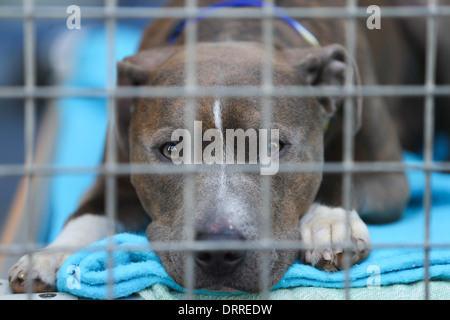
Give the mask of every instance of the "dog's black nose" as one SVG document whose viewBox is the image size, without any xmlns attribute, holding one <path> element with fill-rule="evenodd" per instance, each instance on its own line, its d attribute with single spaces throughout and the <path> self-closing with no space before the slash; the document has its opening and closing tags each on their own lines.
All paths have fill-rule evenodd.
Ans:
<svg viewBox="0 0 450 320">
<path fill-rule="evenodd" d="M 236 270 L 238 266 L 242 264 L 245 259 L 246 253 L 244 250 L 210 250 L 206 251 L 200 251 L 195 254 L 195 262 L 202 270 L 204 272 L 214 276 L 225 276 L 230 274 Z M 228 230 L 224 232 L 204 233 L 198 233 L 196 239 L 199 240 L 218 241 L 222 242 L 228 240 L 244 240 L 236 232 Z"/>
</svg>

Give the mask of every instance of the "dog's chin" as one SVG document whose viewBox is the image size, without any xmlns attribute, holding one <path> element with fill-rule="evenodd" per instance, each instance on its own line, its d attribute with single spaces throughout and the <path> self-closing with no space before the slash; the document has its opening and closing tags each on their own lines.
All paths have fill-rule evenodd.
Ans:
<svg viewBox="0 0 450 320">
<path fill-rule="evenodd" d="M 227 287 L 222 287 L 214 286 L 216 287 L 202 288 L 202 289 L 206 291 L 212 292 L 227 293 L 236 293 L 241 291 L 233 288 Z"/>
<path fill-rule="evenodd" d="M 255 278 L 249 275 L 236 272 L 238 273 L 227 276 L 221 277 L 212 277 L 204 274 L 196 276 L 195 287 L 196 289 L 200 289 L 208 291 L 231 293 L 243 292 L 248 293 L 258 293 L 263 290 L 260 281 L 258 273 Z M 267 284 L 269 289 L 275 285 L 280 279 L 271 278 Z"/>
<path fill-rule="evenodd" d="M 256 293 L 261 291 L 258 285 L 258 281 L 251 283 L 245 283 L 241 280 L 234 280 L 231 278 L 222 281 L 218 279 L 205 281 L 206 282 L 200 281 L 196 282 L 195 287 L 202 290 L 213 292 L 219 292 L 232 293 L 241 292 L 252 293 Z"/>
</svg>

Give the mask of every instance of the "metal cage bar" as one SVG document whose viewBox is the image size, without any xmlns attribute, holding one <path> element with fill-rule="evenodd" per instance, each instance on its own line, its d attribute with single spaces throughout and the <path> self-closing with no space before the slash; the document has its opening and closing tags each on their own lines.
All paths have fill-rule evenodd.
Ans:
<svg viewBox="0 0 450 320">
<path fill-rule="evenodd" d="M 106 175 L 105 196 L 105 209 L 109 224 L 108 229 L 108 240 L 107 249 L 108 259 L 107 263 L 108 267 L 108 284 L 107 299 L 113 299 L 113 294 L 114 276 L 113 272 L 114 264 L 113 253 L 116 248 L 112 236 L 115 232 L 116 228 L 117 206 L 117 202 L 116 198 L 117 190 L 116 175 L 114 174 L 117 163 L 117 153 L 115 141 L 114 127 L 115 115 L 115 100 L 114 96 L 115 84 L 115 40 L 116 18 L 114 15 L 106 16 L 105 24 L 107 47 L 107 80 L 106 87 L 108 92 L 107 103 L 108 124 L 106 140 L 105 165 L 110 168 L 111 174 Z M 104 4 L 106 12 L 116 10 L 117 6 L 117 0 L 105 0 Z"/>
<path fill-rule="evenodd" d="M 197 38 L 197 23 L 188 23 L 186 27 L 186 43 L 185 52 L 186 54 L 185 69 L 186 76 L 185 81 L 185 87 L 187 91 L 195 90 L 197 86 L 197 66 L 196 62 L 197 58 L 196 50 Z M 184 231 L 186 235 L 186 241 L 195 241 L 195 234 L 193 217 L 190 213 L 196 210 L 193 199 L 195 199 L 195 177 L 192 173 L 184 174 L 184 191 L 183 198 L 185 211 L 184 216 Z M 189 300 L 194 300 L 195 277 L 194 266 L 195 268 L 194 254 L 194 250 L 187 250 L 185 258 L 184 278 L 185 284 L 185 298 Z M 187 97 L 185 109 L 185 117 L 184 121 L 185 127 L 191 129 L 191 137 L 194 137 L 195 132 L 194 124 L 197 114 L 197 101 L 196 97 Z M 198 0 L 186 0 L 185 5 L 186 12 L 191 12 L 195 16 L 198 9 Z M 194 150 L 194 164 L 196 156 L 196 150 Z"/>
<path fill-rule="evenodd" d="M 260 97 L 269 96 L 268 90 L 258 87 L 251 86 L 231 87 L 200 87 L 192 88 L 168 86 L 166 87 L 149 87 L 143 88 L 125 87 L 119 87 L 112 90 L 97 88 L 64 88 L 57 86 L 43 86 L 28 88 L 13 86 L 4 86 L 0 88 L 0 98 L 50 98 L 48 99 L 71 97 L 100 98 L 105 98 L 111 96 L 118 98 L 131 97 L 141 97 L 145 98 L 152 97 L 248 97 Z M 274 87 L 270 93 L 270 97 L 315 97 L 319 96 L 326 97 L 333 96 L 344 97 L 422 97 L 427 95 L 440 96 L 446 96 L 450 95 L 450 85 L 437 85 L 430 87 L 419 85 L 362 85 L 357 88 L 327 88 L 326 93 L 319 85 L 317 88 L 299 87 L 294 86 Z"/>
<path fill-rule="evenodd" d="M 35 87 L 36 75 L 36 67 L 34 58 L 36 54 L 35 45 L 35 23 L 33 18 L 29 17 L 23 21 L 24 43 L 24 89 L 31 90 Z M 25 167 L 29 168 L 32 167 L 34 160 L 34 138 L 36 115 L 35 99 L 31 98 L 25 98 L 25 121 L 24 125 L 25 129 Z M 25 175 L 25 202 L 24 211 L 27 216 L 28 225 L 26 228 L 28 232 L 28 236 L 27 243 L 34 243 L 33 239 L 31 238 L 34 218 L 33 201 L 33 194 L 32 175 Z M 34 0 L 23 0 L 23 7 L 25 12 L 32 12 L 34 5 Z M 33 261 L 33 252 L 29 252 L 28 265 L 28 273 L 31 270 Z M 32 284 L 30 281 L 27 286 L 27 292 L 31 298 Z"/>
<path fill-rule="evenodd" d="M 263 8 L 264 14 L 262 21 L 262 29 L 264 52 L 262 71 L 262 89 L 267 93 L 262 99 L 262 124 L 264 129 L 269 130 L 272 126 L 272 104 L 271 93 L 274 87 L 272 79 L 273 77 L 273 67 L 272 63 L 273 55 L 274 31 L 274 20 L 275 13 L 273 11 L 274 0 L 265 1 L 266 6 Z M 261 177 L 262 181 L 261 190 L 263 205 L 260 213 L 262 224 L 261 223 L 260 240 L 272 240 L 271 234 L 272 226 L 271 220 L 272 212 L 271 204 L 272 198 L 271 192 L 272 176 L 266 175 Z M 269 267 L 269 251 L 263 250 L 259 252 L 261 256 L 260 275 L 261 299 L 268 299 L 270 287 L 268 282 L 270 272 Z"/>
<path fill-rule="evenodd" d="M 183 7 L 169 8 L 171 7 L 155 8 L 140 7 L 132 8 L 114 8 L 106 9 L 105 7 L 91 6 L 86 6 L 83 10 L 83 19 L 105 19 L 114 15 L 117 19 L 136 18 L 195 18 L 197 13 L 195 9 L 193 10 Z M 287 17 L 304 19 L 313 18 L 322 18 L 326 19 L 337 18 L 367 18 L 366 8 L 356 8 L 350 12 L 344 7 L 312 8 L 284 7 Z M 2 6 L 2 10 L 0 13 L 0 18 L 5 19 L 66 19 L 65 7 L 57 6 L 48 6 L 44 8 L 35 7 L 31 10 L 20 7 L 12 6 Z M 450 15 L 450 6 L 446 5 L 440 5 L 438 10 L 433 10 L 426 6 L 415 6 L 387 7 L 383 8 L 383 17 L 422 17 L 426 16 L 433 17 L 445 17 Z M 276 13 L 262 8 L 241 8 L 237 11 L 232 9 L 223 8 L 225 9 L 210 13 L 210 17 L 223 18 L 228 18 L 231 16 L 235 18 L 260 18 L 269 15 L 273 15 Z"/>
<path fill-rule="evenodd" d="M 437 51 L 437 33 L 436 18 L 431 15 L 427 17 L 426 61 L 425 78 L 425 86 L 430 88 L 435 86 Z M 424 261 L 425 271 L 424 275 L 425 287 L 424 299 L 429 300 L 430 295 L 429 288 L 429 265 L 430 243 L 430 223 L 432 199 L 431 190 L 431 171 L 426 171 L 425 189 L 424 196 L 425 222 L 425 237 L 424 242 L 425 256 Z M 424 157 L 425 163 L 430 163 L 433 161 L 434 147 L 434 125 L 435 109 L 434 96 L 430 94 L 425 96 L 424 121 Z M 436 12 L 438 0 L 429 0 L 427 8 L 428 8 L 430 12 Z"/>
<path fill-rule="evenodd" d="M 345 97 L 344 104 L 344 118 L 343 153 L 343 164 L 349 167 L 353 166 L 354 141 L 353 130 L 353 111 L 355 107 L 353 104 L 353 98 L 349 97 Z M 346 217 L 345 222 L 348 227 L 346 229 L 346 239 L 350 239 L 350 219 L 349 215 L 351 208 L 352 172 L 345 172 L 343 175 L 342 187 L 343 193 L 343 200 L 342 198 L 343 207 L 346 211 Z M 353 14 L 352 17 L 346 20 L 346 47 L 350 66 L 351 62 L 356 60 L 355 56 L 356 54 L 356 19 Z M 351 258 L 350 253 L 351 243 L 350 243 L 344 245 L 345 294 L 345 299 L 350 301 L 350 276 Z M 345 87 L 348 89 L 353 89 L 354 72 L 353 67 L 347 68 L 345 83 Z M 346 0 L 346 8 L 349 15 L 356 10 L 357 4 L 357 0 Z"/>
</svg>

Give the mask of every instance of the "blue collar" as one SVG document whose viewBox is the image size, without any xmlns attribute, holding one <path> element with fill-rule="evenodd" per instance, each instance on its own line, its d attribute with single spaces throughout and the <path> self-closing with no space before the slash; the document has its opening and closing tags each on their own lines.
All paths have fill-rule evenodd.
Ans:
<svg viewBox="0 0 450 320">
<path fill-rule="evenodd" d="M 176 41 L 184 30 L 187 24 L 191 21 L 199 21 L 207 17 L 207 13 L 212 10 L 216 10 L 225 7 L 266 7 L 267 5 L 262 1 L 245 0 L 237 1 L 231 1 L 221 1 L 204 8 L 200 10 L 201 14 L 196 18 L 191 20 L 185 19 L 181 20 L 174 26 L 172 31 L 169 36 L 168 42 L 171 44 L 175 43 Z M 316 37 L 299 22 L 285 15 L 283 10 L 278 7 L 274 6 L 272 7 L 277 13 L 277 17 L 287 23 L 291 27 L 305 40 L 314 47 L 320 47 L 320 44 Z"/>
</svg>

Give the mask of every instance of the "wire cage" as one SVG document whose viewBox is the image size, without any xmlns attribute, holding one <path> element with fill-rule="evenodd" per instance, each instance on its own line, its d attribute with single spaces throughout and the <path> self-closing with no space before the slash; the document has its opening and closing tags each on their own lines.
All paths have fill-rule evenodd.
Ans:
<svg viewBox="0 0 450 320">
<path fill-rule="evenodd" d="M 281 163 L 278 172 L 317 171 L 343 173 L 343 203 L 345 208 L 350 208 L 352 175 L 358 172 L 404 172 L 408 170 L 422 171 L 426 177 L 423 198 L 424 224 L 424 243 L 407 244 L 392 242 L 373 245 L 376 249 L 406 247 L 424 249 L 424 299 L 431 299 L 429 266 L 430 252 L 433 248 L 449 248 L 450 243 L 435 243 L 431 241 L 430 224 L 432 213 L 432 173 L 450 170 L 450 162 L 435 161 L 435 98 L 450 96 L 450 83 L 437 83 L 437 73 L 444 72 L 437 60 L 439 19 L 449 19 L 450 5 L 433 0 L 425 1 L 421 4 L 382 7 L 382 18 L 423 18 L 425 23 L 424 40 L 424 82 L 419 84 L 375 84 L 356 86 L 350 80 L 341 88 L 325 93 L 320 89 L 304 87 L 275 87 L 272 82 L 273 71 L 271 62 L 274 52 L 274 20 L 278 18 L 278 12 L 272 7 L 280 1 L 266 0 L 264 7 L 225 8 L 208 12 L 208 18 L 218 19 L 237 18 L 257 18 L 261 20 L 263 45 L 265 52 L 262 74 L 263 82 L 260 87 L 200 87 L 196 78 L 196 61 L 197 27 L 195 23 L 187 24 L 185 30 L 186 73 L 185 85 L 181 87 L 147 88 L 116 87 L 117 25 L 124 20 L 138 20 L 144 22 L 159 18 L 196 19 L 202 10 L 197 0 L 186 0 L 183 7 L 162 7 L 158 5 L 145 7 L 121 5 L 115 0 L 107 0 L 95 5 L 80 6 L 82 28 L 73 32 L 89 32 L 84 27 L 85 21 L 96 21 L 104 29 L 105 51 L 104 87 L 71 87 L 57 81 L 49 86 L 37 82 L 37 38 L 36 25 L 41 20 L 49 20 L 65 27 L 69 15 L 66 6 L 24 0 L 20 6 L 15 3 L 0 6 L 0 21 L 20 21 L 23 32 L 23 86 L 0 86 L 0 100 L 13 99 L 23 101 L 23 114 L 24 162 L 11 164 L 0 163 L 0 178 L 13 177 L 21 179 L 10 213 L 3 220 L 0 251 L 1 259 L 1 278 L 6 278 L 8 269 L 20 256 L 42 250 L 48 243 L 47 213 L 52 177 L 63 175 L 104 175 L 106 179 L 106 215 L 110 221 L 109 236 L 114 234 L 117 209 L 116 196 L 116 176 L 139 172 L 149 174 L 184 174 L 186 186 L 183 196 L 186 213 L 194 210 L 195 174 L 202 171 L 211 172 L 215 167 L 175 166 L 151 166 L 139 164 L 124 165 L 118 162 L 113 135 L 107 135 L 105 162 L 88 165 L 55 165 L 52 160 L 57 148 L 58 129 L 67 125 L 58 118 L 57 101 L 68 98 L 102 99 L 106 102 L 104 111 L 105 129 L 112 133 L 114 108 L 117 98 L 130 97 L 186 97 L 185 123 L 193 123 L 196 118 L 194 106 L 198 97 L 260 97 L 262 102 L 262 117 L 265 127 L 271 127 L 272 97 L 339 96 L 345 99 L 344 110 L 343 161 L 338 163 L 313 164 Z M 354 160 L 353 111 L 355 98 L 380 97 L 391 98 L 402 97 L 423 98 L 422 132 L 423 144 L 423 161 L 412 164 L 401 162 L 385 162 L 361 163 Z M 346 41 L 344 45 L 352 61 L 357 51 L 356 37 L 358 20 L 369 19 L 368 8 L 359 4 L 358 0 L 346 0 L 343 7 L 283 8 L 286 16 L 296 20 L 341 18 L 345 21 Z M 195 242 L 192 222 L 186 214 L 185 226 L 189 241 L 170 243 L 151 243 L 153 250 L 175 250 L 189 252 L 184 271 L 187 289 L 194 288 L 194 254 L 200 250 L 235 248 L 235 243 Z M 239 243 L 239 248 L 266 252 L 271 249 L 303 249 L 301 241 L 287 242 L 273 241 L 268 231 L 258 242 Z M 263 230 L 271 229 L 271 213 L 269 208 L 272 176 L 264 176 L 261 191 L 267 212 L 261 213 Z M 268 298 L 270 294 L 268 283 L 268 261 L 263 261 L 261 268 L 261 298 Z M 343 298 L 352 299 L 352 288 L 350 284 L 350 265 L 345 270 Z M 255 171 L 255 166 L 242 165 L 234 170 L 245 172 Z M 113 275 L 111 270 L 110 275 L 109 298 L 113 297 Z M 112 241 L 107 250 L 113 264 L 112 254 L 116 249 Z M 192 291 L 186 290 L 185 298 L 194 298 Z M 75 252 L 80 247 L 71 247 L 62 249 Z M 42 100 L 46 106 L 42 114 L 40 106 Z M 30 284 L 28 298 L 32 297 Z M 61 36 L 56 43 L 64 41 Z"/>
</svg>

